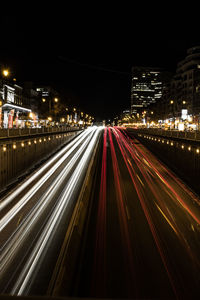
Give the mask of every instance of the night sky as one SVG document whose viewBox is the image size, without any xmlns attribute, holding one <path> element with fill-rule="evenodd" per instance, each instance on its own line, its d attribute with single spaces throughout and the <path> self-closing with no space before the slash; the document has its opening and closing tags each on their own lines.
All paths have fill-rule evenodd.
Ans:
<svg viewBox="0 0 200 300">
<path fill-rule="evenodd" d="M 131 66 L 136 65 L 160 67 L 170 71 L 175 71 L 177 63 L 185 57 L 187 48 L 196 45 L 200 45 L 199 28 L 193 23 L 192 30 L 183 17 L 180 21 L 176 15 L 172 18 L 171 14 L 165 18 L 156 11 L 150 13 L 147 6 L 145 11 L 134 9 L 120 3 L 110 7 L 100 6 L 100 2 L 95 2 L 89 9 L 84 6 L 80 7 L 80 3 L 76 2 L 73 8 L 68 6 L 48 7 L 42 10 L 39 6 L 32 9 L 31 2 L 22 11 L 6 14 L 1 17 L 1 39 L 0 56 L 0 63 L 8 66 L 19 83 L 25 81 L 31 80 L 38 84 L 51 85 L 59 90 L 64 101 L 74 104 L 95 117 L 103 118 L 111 118 L 117 115 L 123 110 L 130 107 Z"/>
</svg>

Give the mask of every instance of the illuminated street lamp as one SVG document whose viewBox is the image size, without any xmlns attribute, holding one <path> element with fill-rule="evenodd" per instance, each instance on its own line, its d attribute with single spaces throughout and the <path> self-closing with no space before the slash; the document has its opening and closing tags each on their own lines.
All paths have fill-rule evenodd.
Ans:
<svg viewBox="0 0 200 300">
<path fill-rule="evenodd" d="M 30 111 L 29 116 L 32 120 L 34 118 L 34 114 L 31 112 Z"/>
<path fill-rule="evenodd" d="M 57 97 L 55 99 L 54 97 L 54 102 L 57 103 L 59 102 L 57 101 L 59 101 Z"/>
<path fill-rule="evenodd" d="M 8 77 L 9 76 L 9 72 L 8 69 L 4 69 L 2 72 L 2 73 L 4 77 Z"/>
</svg>

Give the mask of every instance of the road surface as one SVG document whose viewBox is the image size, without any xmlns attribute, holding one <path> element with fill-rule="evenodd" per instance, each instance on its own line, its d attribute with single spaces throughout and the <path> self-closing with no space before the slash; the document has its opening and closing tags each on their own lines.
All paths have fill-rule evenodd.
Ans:
<svg viewBox="0 0 200 300">
<path fill-rule="evenodd" d="M 31 177 L 33 181 L 24 183 L 25 187 L 19 186 L 14 192 L 2 200 L 3 214 L 0 223 L 2 231 L 2 248 L 1 259 L 3 279 L 1 283 L 1 292 L 20 295 L 31 295 L 35 294 L 44 295 L 48 292 L 53 296 L 62 296 L 108 298 L 157 299 L 191 299 L 200 295 L 200 199 L 172 172 L 138 141 L 129 137 L 125 129 L 109 127 L 104 129 L 89 129 L 72 141 L 48 166 Z M 96 174 L 92 182 L 90 205 L 82 237 L 79 253 L 69 287 L 69 270 L 64 259 L 54 279 L 55 282 L 51 290 L 48 285 L 55 270 L 55 264 L 58 259 L 63 240 L 89 164 L 95 145 L 99 148 L 99 158 L 95 166 Z M 68 257 L 72 257 L 74 253 L 68 253 Z"/>
<path fill-rule="evenodd" d="M 91 217 L 85 239 L 85 246 L 78 262 L 79 268 L 77 275 L 74 279 L 74 286 L 71 290 L 71 296 L 146 299 L 165 298 L 190 299 L 200 294 L 200 199 L 179 179 L 137 140 L 129 138 L 124 130 L 116 128 L 105 128 L 104 135 L 100 175 L 95 187 L 96 192 L 94 196 Z M 56 295 L 65 295 L 65 281 Z"/>
</svg>

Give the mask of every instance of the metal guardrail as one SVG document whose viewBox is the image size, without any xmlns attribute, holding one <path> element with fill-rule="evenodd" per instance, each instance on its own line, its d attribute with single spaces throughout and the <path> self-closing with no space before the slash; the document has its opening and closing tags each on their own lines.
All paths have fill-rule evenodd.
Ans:
<svg viewBox="0 0 200 300">
<path fill-rule="evenodd" d="M 65 132 L 72 131 L 76 131 L 82 129 L 78 127 L 71 127 L 63 126 L 61 127 L 52 127 L 34 128 L 27 128 L 9 129 L 0 129 L 0 139 L 10 138 L 17 137 L 21 137 L 35 135 L 52 133 Z"/>
</svg>

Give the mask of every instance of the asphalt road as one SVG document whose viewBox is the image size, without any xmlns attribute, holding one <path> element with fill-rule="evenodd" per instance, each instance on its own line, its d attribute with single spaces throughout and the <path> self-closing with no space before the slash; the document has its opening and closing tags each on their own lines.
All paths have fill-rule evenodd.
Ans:
<svg viewBox="0 0 200 300">
<path fill-rule="evenodd" d="M 91 129 L 76 138 L 77 143 L 64 150 L 48 167 L 36 175 L 33 182 L 27 180 L 24 190 L 18 186 L 15 192 L 3 199 L 3 214 L 0 223 L 2 231 L 1 275 L 1 292 L 19 295 L 45 295 L 54 269 L 69 222 L 81 188 L 94 147 L 98 142 L 99 152 L 98 160 L 96 164 L 96 173 L 92 181 L 90 208 L 81 239 L 79 253 L 69 286 L 69 265 L 62 264 L 57 273 L 59 285 L 51 292 L 51 296 L 63 296 L 105 298 L 160 299 L 197 299 L 200 294 L 200 199 L 173 173 L 137 140 L 129 138 L 125 129 L 108 127 L 103 130 Z M 103 134 L 102 143 L 99 143 L 101 134 Z M 67 258 L 73 257 L 72 251 Z M 75 245 L 77 240 L 73 239 Z"/>
<path fill-rule="evenodd" d="M 200 293 L 200 199 L 179 179 L 165 166 L 158 161 L 155 156 L 136 140 L 128 137 L 125 130 L 114 128 L 106 128 L 104 132 L 104 140 L 102 150 L 102 158 L 95 186 L 91 216 L 87 232 L 85 234 L 85 241 L 78 264 L 79 267 L 69 296 L 88 297 L 111 298 L 154 299 L 174 299 L 196 299 Z M 66 296 L 64 281 L 61 289 L 56 295 Z"/>
</svg>

